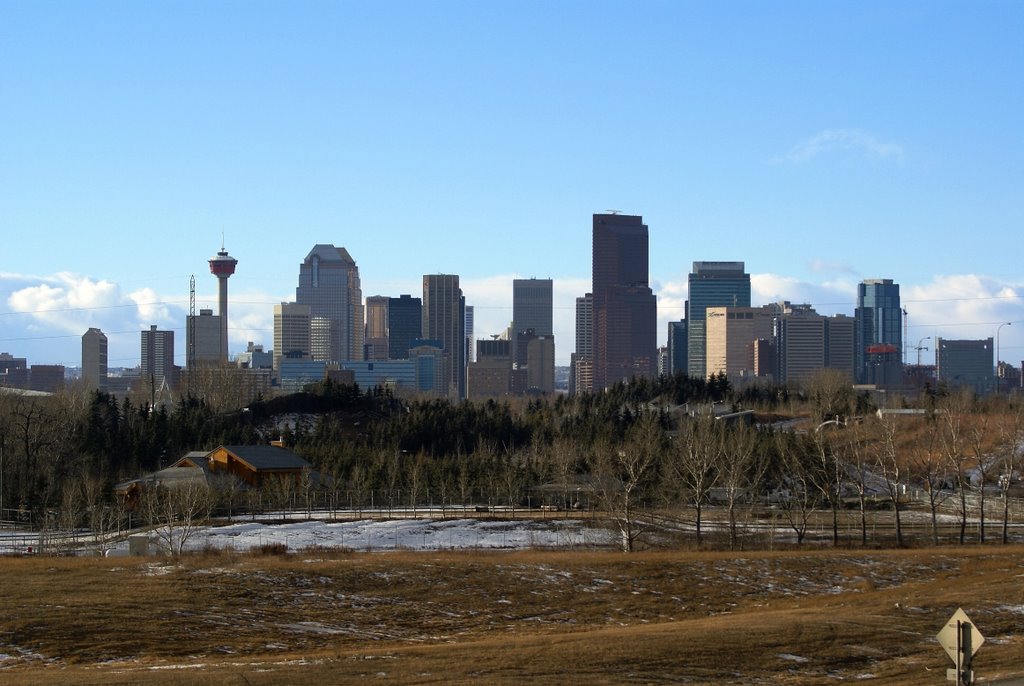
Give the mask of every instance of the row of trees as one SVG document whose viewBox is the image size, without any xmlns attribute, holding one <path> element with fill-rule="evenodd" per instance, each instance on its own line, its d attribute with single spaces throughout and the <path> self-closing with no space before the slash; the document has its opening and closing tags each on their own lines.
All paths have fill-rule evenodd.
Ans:
<svg viewBox="0 0 1024 686">
<path fill-rule="evenodd" d="M 938 510 L 956 499 L 961 541 L 966 541 L 970 494 L 981 502 L 980 538 L 986 538 L 985 498 L 1002 500 L 1002 539 L 1006 541 L 1012 476 L 1020 471 L 1021 411 L 1011 404 L 984 405 L 969 395 L 933 396 L 928 416 L 874 418 L 864 396 L 855 395 L 846 380 L 825 373 L 798 398 L 779 388 L 733 393 L 722 377 L 703 383 L 681 376 L 617 386 L 605 393 L 527 401 L 520 405 L 494 402 L 454 404 L 439 400 L 400 401 L 384 391 L 361 392 L 358 388 L 326 382 L 305 393 L 255 403 L 232 412 L 217 412 L 198 398 L 183 398 L 171 407 L 137 406 L 102 393 L 37 397 L 0 393 L 0 508 L 26 513 L 64 511 L 65 519 L 97 529 L 106 526 L 98 512 L 116 513 L 111 484 L 165 466 L 188 450 L 261 442 L 278 437 L 313 463 L 323 478 L 276 489 L 283 493 L 244 493 L 238 484 L 221 484 L 213 507 L 231 510 L 284 500 L 293 504 L 315 498 L 332 506 L 414 506 L 427 501 L 442 505 L 487 501 L 515 507 L 545 498 L 567 508 L 576 505 L 581 493 L 613 516 L 629 549 L 636 545 L 655 511 L 692 520 L 697 543 L 703 543 L 705 510 L 712 501 L 724 509 L 732 548 L 741 544 L 741 520 L 752 503 L 774 502 L 799 541 L 803 541 L 814 509 L 831 511 L 833 540 L 839 542 L 839 510 L 854 503 L 861 512 L 861 543 L 867 543 L 867 511 L 881 494 L 893 511 L 896 540 L 903 543 L 901 513 L 914 491 L 920 492 L 931 513 L 934 540 L 938 540 Z M 721 423 L 698 411 L 692 416 L 680 408 L 681 401 L 703 408 L 715 401 L 756 408 L 761 420 L 802 413 L 812 417 L 810 432 Z M 299 418 L 279 427 L 276 417 Z"/>
</svg>

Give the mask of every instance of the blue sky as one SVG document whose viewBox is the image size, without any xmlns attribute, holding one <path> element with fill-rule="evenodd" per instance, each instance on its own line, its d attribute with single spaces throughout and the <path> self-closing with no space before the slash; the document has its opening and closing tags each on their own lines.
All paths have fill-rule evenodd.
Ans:
<svg viewBox="0 0 1024 686">
<path fill-rule="evenodd" d="M 240 261 L 231 283 L 231 352 L 253 340 L 272 345 L 272 304 L 293 298 L 299 263 L 316 242 L 345 246 L 359 265 L 364 295 L 418 293 L 423 273 L 459 273 L 481 337 L 500 331 L 511 317 L 511 279 L 532 276 L 555 279 L 557 358 L 564 364 L 573 349 L 573 298 L 589 289 L 591 213 L 612 209 L 643 216 L 650 229 L 652 286 L 659 297 L 659 340 L 665 339 L 665 322 L 682 317 L 686 275 L 696 260 L 743 260 L 753 277 L 754 305 L 780 299 L 813 303 L 822 313 L 853 312 L 857 281 L 890 277 L 901 284 L 911 347 L 924 337 L 986 338 L 1002 323 L 1001 358 L 1024 360 L 1024 306 L 1017 232 L 1024 226 L 1024 4 L 1017 2 L 186 2 L 0 2 L 0 349 L 37 363 L 79 364 L 81 332 L 99 325 L 111 338 L 111 365 L 137 364 L 140 330 L 152 324 L 183 331 L 190 275 L 196 274 L 199 307 L 215 306 L 216 284 L 205 263 L 222 244 Z"/>
</svg>

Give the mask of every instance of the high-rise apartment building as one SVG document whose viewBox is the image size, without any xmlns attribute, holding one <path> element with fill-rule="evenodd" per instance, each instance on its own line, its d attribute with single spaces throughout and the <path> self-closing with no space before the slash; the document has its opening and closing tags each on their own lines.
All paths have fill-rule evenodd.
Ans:
<svg viewBox="0 0 1024 686">
<path fill-rule="evenodd" d="M 311 350 L 311 309 L 309 305 L 284 302 L 274 306 L 274 335 L 273 366 L 276 373 L 281 369 L 281 359 L 308 360 L 312 359 Z"/>
<path fill-rule="evenodd" d="M 744 270 L 744 262 L 724 262 L 696 261 L 688 278 L 687 327 L 687 372 L 689 376 L 701 379 L 707 378 L 706 337 L 705 314 L 707 307 L 750 307 L 750 276 Z"/>
<path fill-rule="evenodd" d="M 388 327 L 388 309 L 391 298 L 379 295 L 366 297 L 366 318 L 364 342 L 364 360 L 389 360 Z"/>
<path fill-rule="evenodd" d="M 89 328 L 82 338 L 82 378 L 88 389 L 97 389 L 103 391 L 107 391 L 108 361 L 108 338 L 99 328 Z"/>
<path fill-rule="evenodd" d="M 858 285 L 858 294 L 855 315 L 855 369 L 857 382 L 863 384 L 873 384 L 880 387 L 892 387 L 902 383 L 902 353 L 903 347 L 901 323 L 902 319 L 899 286 L 890 279 L 873 279 L 864 281 Z"/>
<path fill-rule="evenodd" d="M 411 346 L 413 341 L 422 337 L 422 324 L 423 308 L 421 298 L 414 298 L 410 295 L 404 294 L 397 298 L 389 298 L 387 317 L 388 317 L 388 333 L 389 359 L 395 360 L 408 359 Z"/>
<path fill-rule="evenodd" d="M 584 296 L 576 298 L 575 323 L 575 352 L 571 354 L 570 369 L 569 390 L 570 394 L 590 392 L 593 390 L 593 298 L 592 294 L 588 293 Z"/>
<path fill-rule="evenodd" d="M 423 276 L 423 297 L 422 338 L 437 340 L 442 344 L 444 375 L 448 388 L 446 394 L 449 398 L 460 399 L 465 397 L 466 352 L 465 315 L 465 299 L 460 288 L 458 275 L 436 274 Z"/>
<path fill-rule="evenodd" d="M 174 388 L 177 382 L 174 364 L 174 331 L 158 330 L 156 325 L 151 325 L 150 329 L 141 331 L 141 358 L 140 373 L 143 384 L 147 385 L 154 392 L 162 388 Z"/>
<path fill-rule="evenodd" d="M 594 214 L 593 220 L 592 263 L 593 327 L 593 389 L 602 389 L 620 381 L 628 381 L 635 377 L 653 377 L 656 373 L 657 336 L 656 331 L 656 298 L 649 286 L 648 278 L 649 245 L 648 228 L 640 216 L 612 214 Z"/>
<path fill-rule="evenodd" d="M 363 356 L 363 307 L 359 273 L 355 262 L 345 248 L 338 248 L 330 244 L 317 244 L 310 252 L 300 266 L 299 284 L 296 290 L 296 304 L 309 306 L 311 318 L 323 318 L 324 322 L 318 327 L 325 339 L 323 348 L 318 345 L 314 359 L 321 361 L 337 361 L 360 360 Z"/>
</svg>

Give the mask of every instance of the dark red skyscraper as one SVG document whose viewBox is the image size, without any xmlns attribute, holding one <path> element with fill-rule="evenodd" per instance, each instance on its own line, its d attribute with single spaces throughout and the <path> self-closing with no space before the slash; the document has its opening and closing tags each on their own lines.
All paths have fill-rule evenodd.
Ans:
<svg viewBox="0 0 1024 686">
<path fill-rule="evenodd" d="M 594 214 L 593 219 L 593 370 L 593 390 L 605 388 L 618 381 L 627 381 L 635 377 L 652 377 L 656 375 L 656 298 L 649 286 L 648 277 L 649 250 L 648 229 L 640 216 L 612 214 Z"/>
</svg>

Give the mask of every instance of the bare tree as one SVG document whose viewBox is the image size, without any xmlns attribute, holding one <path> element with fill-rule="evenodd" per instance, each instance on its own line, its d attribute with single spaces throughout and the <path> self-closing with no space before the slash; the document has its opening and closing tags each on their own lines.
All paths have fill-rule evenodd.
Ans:
<svg viewBox="0 0 1024 686">
<path fill-rule="evenodd" d="M 436 478 L 435 482 L 438 495 L 440 500 L 442 519 L 446 519 L 448 506 L 450 507 L 453 494 L 455 490 L 454 478 L 448 464 L 436 472 Z"/>
<path fill-rule="evenodd" d="M 943 501 L 950 496 L 946 488 L 950 480 L 948 468 L 949 462 L 940 452 L 937 442 L 936 432 L 933 427 L 928 426 L 921 437 L 912 444 L 910 469 L 920 483 L 928 503 L 930 514 L 933 544 L 939 545 L 938 520 L 938 510 Z"/>
<path fill-rule="evenodd" d="M 779 481 L 786 486 L 786 493 L 779 493 L 779 503 L 790 526 L 796 535 L 798 545 L 802 545 L 809 527 L 810 516 L 814 506 L 814 489 L 810 477 L 811 466 L 808 447 L 793 432 L 783 432 L 776 435 L 776 447 L 779 458 Z"/>
<path fill-rule="evenodd" d="M 967 500 L 967 492 L 969 485 L 967 474 L 967 423 L 972 397 L 968 391 L 964 390 L 944 398 L 940 405 L 939 424 L 939 432 L 941 449 L 950 474 L 954 481 L 957 491 L 959 511 L 959 541 L 961 545 L 965 543 L 968 511 Z"/>
<path fill-rule="evenodd" d="M 210 489 L 205 480 L 194 479 L 169 487 L 157 485 L 146 488 L 141 501 L 145 517 L 164 548 L 174 557 L 180 556 L 188 542 L 208 519 L 212 501 Z"/>
<path fill-rule="evenodd" d="M 219 472 L 210 475 L 211 490 L 217 505 L 224 508 L 229 519 L 233 517 L 245 486 L 244 482 L 237 475 L 227 472 Z"/>
<path fill-rule="evenodd" d="M 968 432 L 968 440 L 976 463 L 974 473 L 978 476 L 976 485 L 979 517 L 979 543 L 985 543 L 986 533 L 986 486 L 991 480 L 993 471 L 999 469 L 1000 465 L 998 460 L 993 458 L 986 442 L 986 437 L 992 432 L 992 428 L 989 424 L 989 416 L 985 413 L 977 413 Z"/>
<path fill-rule="evenodd" d="M 390 517 L 393 513 L 393 509 L 399 496 L 400 486 L 402 482 L 402 467 L 400 462 L 403 452 L 396 448 L 388 452 L 386 448 L 378 452 L 378 460 L 384 464 L 384 473 L 387 489 L 388 511 Z"/>
<path fill-rule="evenodd" d="M 719 476 L 719 467 L 725 452 L 724 425 L 709 416 L 699 416 L 681 426 L 677 434 L 675 448 L 671 453 L 668 468 L 671 481 L 675 483 L 682 500 L 694 509 L 696 540 L 699 547 L 703 542 L 702 518 L 704 506 Z"/>
<path fill-rule="evenodd" d="M 518 451 L 506 450 L 502 460 L 498 477 L 501 489 L 507 505 L 510 509 L 512 519 L 515 519 L 516 506 L 521 496 L 523 485 L 525 480 L 523 455 Z"/>
<path fill-rule="evenodd" d="M 838 513 L 841 502 L 842 489 L 845 475 L 843 465 L 834 448 L 834 443 L 839 441 L 834 432 L 840 430 L 838 427 L 832 430 L 819 424 L 811 435 L 814 447 L 814 461 L 807 464 L 809 481 L 829 506 L 832 520 L 832 545 L 837 546 L 839 542 Z"/>
<path fill-rule="evenodd" d="M 815 426 L 827 421 L 843 421 L 851 413 L 856 400 L 851 381 L 849 375 L 836 369 L 826 368 L 817 372 L 809 381 L 807 387 L 807 392 L 811 407 L 812 416 Z"/>
<path fill-rule="evenodd" d="M 307 520 L 311 518 L 311 512 L 313 508 L 315 496 L 315 491 L 317 484 L 312 471 L 311 467 L 304 467 L 301 472 L 298 484 L 298 489 L 302 494 Z"/>
<path fill-rule="evenodd" d="M 571 478 L 577 474 L 581 460 L 580 456 L 582 451 L 577 441 L 573 439 L 559 436 L 555 440 L 549 452 L 554 473 L 554 477 L 559 489 L 559 499 L 558 506 L 564 508 L 579 507 L 579 503 L 574 503 L 570 490 Z"/>
<path fill-rule="evenodd" d="M 63 484 L 59 520 L 59 526 L 66 531 L 73 531 L 80 526 L 84 509 L 81 484 L 76 479 Z"/>
<path fill-rule="evenodd" d="M 745 426 L 739 426 L 728 432 L 725 438 L 725 456 L 719 468 L 719 482 L 723 488 L 728 511 L 730 550 L 736 550 L 738 546 L 737 517 L 736 513 L 738 504 L 741 500 L 751 502 L 752 491 L 760 484 L 769 463 L 760 449 L 757 429 Z"/>
<path fill-rule="evenodd" d="M 426 479 L 425 458 L 422 453 L 418 453 L 416 456 L 407 461 L 408 465 L 406 470 L 409 500 L 409 505 L 412 507 L 413 517 L 416 517 L 416 512 L 417 504 L 421 496 L 421 492 L 424 488 Z"/>
<path fill-rule="evenodd" d="M 456 464 L 456 485 L 463 508 L 469 504 L 472 488 L 472 472 L 469 465 L 467 456 L 462 451 L 458 451 L 455 456 Z"/>
<path fill-rule="evenodd" d="M 876 463 L 889 499 L 893 507 L 895 533 L 898 547 L 903 547 L 904 543 L 901 519 L 902 497 L 905 487 L 904 480 L 905 476 L 901 458 L 897 445 L 897 428 L 896 421 L 891 415 L 880 420 L 881 440 L 876 456 Z"/>
<path fill-rule="evenodd" d="M 623 552 L 632 552 L 646 528 L 637 515 L 643 496 L 655 480 L 664 447 L 664 435 L 658 415 L 648 415 L 641 418 L 632 428 L 624 441 L 619 444 L 603 443 L 594 447 L 591 469 L 594 491 L 602 507 L 614 521 L 620 532 Z"/>
<path fill-rule="evenodd" d="M 1008 543 L 1009 509 L 1010 501 L 1009 494 L 1011 486 L 1018 475 L 1022 464 L 1022 451 L 1024 451 L 1024 407 L 1019 405 L 1012 410 L 1012 414 L 999 423 L 999 444 L 997 456 L 1000 472 L 998 480 L 1002 511 L 1001 541 L 1004 545 Z"/>
<path fill-rule="evenodd" d="M 361 465 L 355 463 L 350 470 L 348 480 L 348 488 L 351 500 L 350 506 L 354 507 L 358 516 L 361 517 L 363 512 L 362 508 L 366 504 L 368 492 L 370 488 L 370 482 L 365 468 Z M 340 474 L 337 482 L 340 484 Z"/>
<path fill-rule="evenodd" d="M 849 425 L 844 433 L 844 439 L 840 445 L 850 480 L 857 493 L 859 512 L 861 546 L 867 546 L 867 499 L 870 488 L 871 474 L 870 465 L 872 461 L 870 453 L 869 439 L 863 423 L 854 423 Z"/>
</svg>

